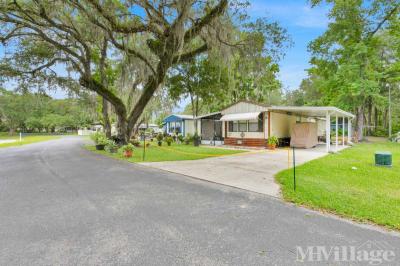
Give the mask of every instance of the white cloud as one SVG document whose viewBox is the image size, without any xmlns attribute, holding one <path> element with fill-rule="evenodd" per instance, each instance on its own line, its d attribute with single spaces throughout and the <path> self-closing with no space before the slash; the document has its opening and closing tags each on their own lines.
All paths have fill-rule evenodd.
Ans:
<svg viewBox="0 0 400 266">
<path fill-rule="evenodd" d="M 282 66 L 280 71 L 279 74 L 279 80 L 281 80 L 284 85 L 285 90 L 286 89 L 293 90 L 298 89 L 300 84 L 303 79 L 307 77 L 307 75 L 306 66 L 302 65 L 292 65 L 288 67 Z"/>
</svg>

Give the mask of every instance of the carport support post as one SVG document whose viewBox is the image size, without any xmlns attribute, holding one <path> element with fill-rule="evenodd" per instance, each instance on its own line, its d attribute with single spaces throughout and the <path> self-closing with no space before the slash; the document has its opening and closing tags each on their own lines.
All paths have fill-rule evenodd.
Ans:
<svg viewBox="0 0 400 266">
<path fill-rule="evenodd" d="M 338 117 L 336 114 L 336 128 L 335 126 L 336 132 L 336 141 L 335 145 L 336 153 L 338 150 Z"/>
<path fill-rule="evenodd" d="M 345 144 L 345 117 L 342 117 L 342 145 L 344 148 Z"/>
<path fill-rule="evenodd" d="M 349 118 L 348 119 L 348 145 L 351 141 L 352 135 L 351 129 L 352 130 L 351 122 L 353 121 Z"/>
<path fill-rule="evenodd" d="M 330 151 L 330 141 L 331 137 L 330 134 L 331 128 L 330 115 L 328 111 L 326 114 L 326 152 L 329 153 Z"/>
</svg>

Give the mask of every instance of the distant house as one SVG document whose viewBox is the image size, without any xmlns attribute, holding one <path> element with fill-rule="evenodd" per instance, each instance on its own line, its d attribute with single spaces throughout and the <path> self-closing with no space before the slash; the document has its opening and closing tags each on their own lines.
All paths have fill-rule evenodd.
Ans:
<svg viewBox="0 0 400 266">
<path fill-rule="evenodd" d="M 182 134 L 183 136 L 187 136 L 187 134 L 195 135 L 195 126 L 194 119 L 192 115 L 188 115 L 172 114 L 164 119 L 163 121 L 164 125 L 164 131 L 168 134 Z"/>
<path fill-rule="evenodd" d="M 162 134 L 162 129 L 156 124 L 150 124 L 150 123 L 148 124 L 144 123 L 139 125 L 139 130 L 144 130 L 149 129 L 153 130 L 154 133 L 159 133 L 161 132 Z"/>
</svg>

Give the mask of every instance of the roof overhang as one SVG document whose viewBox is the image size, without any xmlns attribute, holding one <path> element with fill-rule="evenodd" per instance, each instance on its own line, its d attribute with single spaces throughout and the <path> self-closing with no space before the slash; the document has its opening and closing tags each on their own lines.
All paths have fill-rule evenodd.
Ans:
<svg viewBox="0 0 400 266">
<path fill-rule="evenodd" d="M 193 116 L 187 115 L 179 115 L 173 114 L 171 115 L 170 115 L 163 120 L 164 123 L 171 122 L 177 122 L 185 120 L 193 120 Z"/>
<path fill-rule="evenodd" d="M 260 114 L 262 112 L 251 112 L 249 113 L 243 113 L 227 114 L 222 116 L 220 120 L 223 121 L 234 121 L 251 120 L 256 120 Z"/>
<path fill-rule="evenodd" d="M 204 114 L 206 115 L 197 116 L 196 119 L 206 118 L 207 117 L 211 117 L 222 113 L 220 112 L 212 112 L 214 113 Z"/>
<path fill-rule="evenodd" d="M 328 114 L 332 116 L 345 117 L 349 118 L 353 118 L 356 117 L 352 114 L 336 107 L 326 106 L 273 106 L 268 108 L 268 111 L 277 112 L 287 113 L 309 117 L 321 118 L 326 116 Z"/>
</svg>

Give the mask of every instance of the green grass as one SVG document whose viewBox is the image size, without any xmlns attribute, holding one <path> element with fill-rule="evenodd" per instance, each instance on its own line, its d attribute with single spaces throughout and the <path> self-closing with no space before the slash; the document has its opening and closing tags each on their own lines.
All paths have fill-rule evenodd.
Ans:
<svg viewBox="0 0 400 266">
<path fill-rule="evenodd" d="M 296 168 L 296 192 L 293 191 L 293 169 L 283 171 L 277 174 L 276 178 L 281 185 L 284 198 L 289 201 L 316 209 L 321 209 L 360 221 L 368 221 L 394 229 L 400 230 L 400 144 L 387 142 L 383 143 L 364 143 L 343 151 L 339 154 L 332 154 L 305 164 Z M 374 166 L 374 151 L 391 151 L 393 155 L 393 168 Z M 356 166 L 356 170 L 351 169 Z"/>
<path fill-rule="evenodd" d="M 0 143 L 0 148 L 19 146 L 33 143 L 46 141 L 56 139 L 60 137 L 61 136 L 47 135 L 34 135 L 24 136 L 22 137 L 22 141 L 19 141 L 19 136 L 16 135 L 12 136 L 8 136 L 7 134 L 1 133 L 0 136 L 0 140 L 7 140 L 11 139 L 16 140 L 15 142 L 7 143 Z"/>
<path fill-rule="evenodd" d="M 85 148 L 96 153 L 106 155 L 117 159 L 121 159 L 126 160 L 131 162 L 151 162 L 170 161 L 193 160 L 201 159 L 211 157 L 215 157 L 235 154 L 245 152 L 240 150 L 232 150 L 216 148 L 202 147 L 195 147 L 192 145 L 176 144 L 172 144 L 172 146 L 167 146 L 165 142 L 160 148 L 156 142 L 152 142 L 150 147 L 146 148 L 145 160 L 143 161 L 143 146 L 136 148 L 133 153 L 133 157 L 128 159 L 123 157 L 121 152 L 114 154 L 109 153 L 105 151 L 97 151 L 94 145 L 86 145 Z"/>
</svg>

